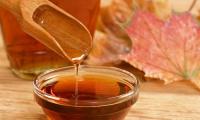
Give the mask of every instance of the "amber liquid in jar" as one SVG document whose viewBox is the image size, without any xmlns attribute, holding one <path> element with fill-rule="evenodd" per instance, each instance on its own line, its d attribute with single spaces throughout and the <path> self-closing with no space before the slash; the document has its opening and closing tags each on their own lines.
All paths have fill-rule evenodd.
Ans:
<svg viewBox="0 0 200 120">
<path fill-rule="evenodd" d="M 6 10 L 5 11 L 2 7 L 0 10 L 0 17 L 4 39 L 4 41 L 6 48 L 8 59 L 9 59 L 11 68 L 14 73 L 21 77 L 26 79 L 34 77 L 35 75 L 48 69 L 54 68 L 71 65 L 72 63 L 67 60 L 66 58 L 62 58 L 46 47 L 22 31 L 19 24 L 14 16 Z M 88 28 L 93 36 L 94 32 L 96 26 L 96 22 L 99 10 L 100 0 L 49 0 L 54 3 L 78 19 Z"/>
<path fill-rule="evenodd" d="M 137 98 L 131 97 L 130 98 L 113 104 L 111 103 L 107 105 L 106 104 L 97 106 L 81 106 L 81 102 L 90 100 L 97 101 L 107 99 L 125 94 L 132 90 L 129 85 L 125 82 L 119 82 L 119 81 L 116 77 L 112 77 L 105 75 L 101 75 L 95 74 L 93 75 L 88 74 L 80 76 L 79 75 L 79 79 L 77 76 L 70 75 L 72 76 L 64 76 L 57 78 L 52 78 L 54 82 L 50 83 L 48 81 L 46 85 L 41 85 L 43 86 L 41 89 L 44 93 L 57 97 L 61 99 L 66 99 L 70 101 L 71 101 L 71 103 L 63 105 L 62 100 L 55 100 L 54 102 L 46 100 L 39 96 L 35 94 L 35 98 L 37 102 L 43 109 L 46 114 L 49 118 L 51 120 L 123 120 L 131 106 L 134 104 Z M 75 95 L 75 86 L 77 79 L 78 79 L 78 84 L 79 84 L 78 88 L 79 92 L 78 96 Z"/>
</svg>

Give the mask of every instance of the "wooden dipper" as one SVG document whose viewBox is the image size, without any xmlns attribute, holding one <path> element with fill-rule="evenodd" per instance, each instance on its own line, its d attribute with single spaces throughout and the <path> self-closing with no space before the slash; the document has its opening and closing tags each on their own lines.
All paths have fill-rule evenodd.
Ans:
<svg viewBox="0 0 200 120">
<path fill-rule="evenodd" d="M 92 44 L 92 38 L 90 33 L 88 29 L 78 20 L 68 13 L 58 7 L 49 1 L 47 0 L 0 0 L 0 6 L 8 10 L 13 14 L 15 15 L 20 24 L 22 29 L 28 34 L 36 39 L 54 51 L 60 55 L 68 58 L 73 61 L 73 58 L 80 58 L 84 53 L 84 55 L 88 53 L 88 52 L 91 48 Z M 49 24 L 48 20 L 46 20 L 48 25 L 47 25 L 42 27 L 43 21 L 39 24 L 38 25 L 37 20 L 34 20 L 34 15 L 38 10 L 44 8 L 42 7 L 53 10 L 53 12 L 48 12 L 53 15 L 56 13 L 55 16 L 51 16 L 52 20 L 56 20 L 58 19 L 60 21 L 53 21 L 58 23 L 53 23 Z M 60 27 L 56 27 L 60 22 L 65 24 L 64 25 Z M 48 26 L 50 26 L 50 28 L 56 28 L 53 30 L 48 29 Z M 73 49 L 75 47 L 80 50 Z M 57 35 L 60 35 L 64 38 L 62 38 Z M 74 50 L 68 50 L 68 48 L 72 49 Z M 42 14 L 44 13 L 40 13 L 38 14 Z M 66 18 L 64 19 L 61 18 Z"/>
</svg>

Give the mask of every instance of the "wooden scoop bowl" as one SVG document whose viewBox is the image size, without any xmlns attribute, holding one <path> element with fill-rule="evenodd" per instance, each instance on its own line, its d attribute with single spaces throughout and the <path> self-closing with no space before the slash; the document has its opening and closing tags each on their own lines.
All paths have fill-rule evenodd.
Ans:
<svg viewBox="0 0 200 120">
<path fill-rule="evenodd" d="M 60 55 L 65 57 L 69 57 L 66 52 L 64 46 L 63 48 L 63 44 L 61 48 L 61 43 L 54 38 L 56 37 L 53 36 L 47 31 L 35 22 L 33 19 L 34 12 L 40 7 L 44 5 L 49 6 L 60 12 L 65 15 L 66 18 L 67 16 L 67 23 L 71 23 L 71 24 L 67 26 L 67 29 L 72 30 L 75 28 L 76 30 L 78 29 L 79 31 L 72 31 L 70 34 L 73 36 L 75 36 L 81 32 L 81 37 L 80 35 L 78 36 L 82 41 L 83 42 L 88 42 L 89 48 L 91 47 L 92 42 L 92 38 L 89 31 L 88 30 L 81 22 L 68 13 L 58 7 L 49 1 L 47 0 L 0 0 L 0 6 L 10 11 L 11 13 L 15 15 L 19 22 L 22 28 L 25 32 L 39 41 L 54 51 Z M 65 30 L 66 32 L 66 27 L 65 26 Z M 53 23 L 51 24 L 55 24 L 57 23 Z M 63 28 L 59 28 L 57 29 L 61 29 Z M 70 41 L 73 41 L 73 37 L 72 40 Z M 89 49 L 88 48 L 84 48 L 87 49 Z"/>
</svg>

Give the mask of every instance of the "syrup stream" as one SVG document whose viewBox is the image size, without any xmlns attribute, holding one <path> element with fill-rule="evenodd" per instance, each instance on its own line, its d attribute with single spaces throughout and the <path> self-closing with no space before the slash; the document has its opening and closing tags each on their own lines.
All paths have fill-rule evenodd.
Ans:
<svg viewBox="0 0 200 120">
<path fill-rule="evenodd" d="M 75 71 L 76 78 L 75 87 L 75 105 L 79 104 L 78 103 L 78 99 L 79 91 L 78 87 L 79 85 L 78 86 L 79 80 L 79 68 L 80 64 L 78 63 L 74 63 Z"/>
</svg>

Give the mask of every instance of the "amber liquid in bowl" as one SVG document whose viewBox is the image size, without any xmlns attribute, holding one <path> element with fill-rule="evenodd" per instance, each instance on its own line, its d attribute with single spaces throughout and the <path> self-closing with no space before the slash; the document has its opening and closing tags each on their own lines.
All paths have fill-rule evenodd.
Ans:
<svg viewBox="0 0 200 120">
<path fill-rule="evenodd" d="M 62 76 L 58 77 L 58 76 L 50 78 L 40 86 L 40 90 L 44 93 L 51 96 L 59 98 L 53 100 L 49 100 L 35 93 L 35 97 L 37 102 L 43 109 L 43 110 L 50 120 L 123 120 L 127 114 L 131 106 L 136 102 L 137 98 L 137 94 L 133 96 L 126 97 L 126 99 L 117 100 L 111 99 L 126 94 L 134 89 L 135 89 L 132 84 L 113 76 L 106 75 L 100 74 L 85 74 L 83 75 L 75 76 L 73 75 L 67 76 Z M 78 80 L 78 95 L 75 94 L 76 86 Z M 63 102 L 63 99 L 68 100 L 68 101 Z"/>
</svg>

